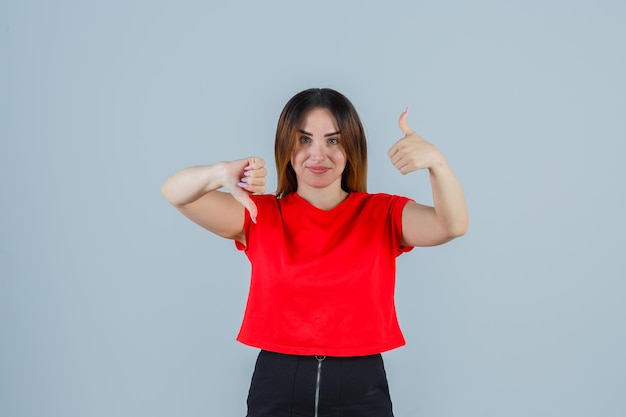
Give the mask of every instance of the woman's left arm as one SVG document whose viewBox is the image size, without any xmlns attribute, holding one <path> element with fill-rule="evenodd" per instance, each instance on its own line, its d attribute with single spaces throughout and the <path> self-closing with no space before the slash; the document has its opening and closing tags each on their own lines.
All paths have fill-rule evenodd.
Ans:
<svg viewBox="0 0 626 417">
<path fill-rule="evenodd" d="M 405 136 L 401 139 L 390 149 L 388 153 L 392 163 L 403 175 L 422 169 L 428 169 L 432 190 L 434 207 L 411 202 L 407 203 L 403 211 L 402 219 L 403 235 L 403 245 L 410 246 L 432 246 L 442 244 L 465 234 L 468 228 L 468 214 L 463 191 L 460 184 L 443 155 L 435 146 L 425 140 L 411 129 L 406 120 L 409 111 L 405 111 L 400 117 L 399 125 Z"/>
</svg>

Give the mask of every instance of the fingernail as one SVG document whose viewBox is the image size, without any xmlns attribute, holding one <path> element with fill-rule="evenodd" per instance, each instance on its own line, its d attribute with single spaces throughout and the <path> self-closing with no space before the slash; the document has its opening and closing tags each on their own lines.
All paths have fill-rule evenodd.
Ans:
<svg viewBox="0 0 626 417">
<path fill-rule="evenodd" d="M 409 112 L 409 107 L 407 106 L 405 110 L 406 115 L 408 116 Z"/>
<path fill-rule="evenodd" d="M 248 178 L 244 177 L 245 178 L 241 178 L 241 182 L 247 183 L 248 182 Z"/>
<path fill-rule="evenodd" d="M 245 171 L 249 171 L 253 169 L 254 168 L 250 165 L 249 165 L 245 167 L 244 170 Z"/>
<path fill-rule="evenodd" d="M 249 188 L 249 184 L 248 184 L 244 182 L 241 182 L 237 184 L 240 188 L 247 189 Z"/>
<path fill-rule="evenodd" d="M 258 223 L 257 222 L 256 217 L 252 217 L 251 215 L 251 219 L 254 224 Z"/>
<path fill-rule="evenodd" d="M 244 171 L 244 176 L 250 176 L 251 174 L 251 172 L 249 171 Z"/>
</svg>

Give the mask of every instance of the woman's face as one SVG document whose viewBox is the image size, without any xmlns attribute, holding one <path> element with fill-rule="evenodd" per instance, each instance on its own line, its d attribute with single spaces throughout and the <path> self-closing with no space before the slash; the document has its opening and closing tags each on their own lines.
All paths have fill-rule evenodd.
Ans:
<svg viewBox="0 0 626 417">
<path fill-rule="evenodd" d="M 341 188 L 341 179 L 346 163 L 346 155 L 341 142 L 341 136 L 334 117 L 327 108 L 314 108 L 305 115 L 303 125 L 297 133 L 296 142 L 291 158 L 291 164 L 296 174 L 299 189 L 303 187 L 319 189 L 333 187 Z"/>
</svg>

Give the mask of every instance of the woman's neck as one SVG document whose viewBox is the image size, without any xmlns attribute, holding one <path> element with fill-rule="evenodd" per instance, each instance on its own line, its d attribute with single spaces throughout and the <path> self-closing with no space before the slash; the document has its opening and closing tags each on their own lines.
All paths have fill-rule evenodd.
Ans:
<svg viewBox="0 0 626 417">
<path fill-rule="evenodd" d="M 347 192 L 340 188 L 321 189 L 315 188 L 311 188 L 304 186 L 299 186 L 297 192 L 298 195 L 306 201 L 318 208 L 324 210 L 329 210 L 337 206 L 347 198 L 348 194 Z"/>
</svg>

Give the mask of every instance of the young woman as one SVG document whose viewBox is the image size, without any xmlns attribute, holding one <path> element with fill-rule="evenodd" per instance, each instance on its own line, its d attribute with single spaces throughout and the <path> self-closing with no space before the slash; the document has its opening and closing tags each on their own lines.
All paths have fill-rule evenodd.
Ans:
<svg viewBox="0 0 626 417">
<path fill-rule="evenodd" d="M 161 189 L 168 201 L 195 223 L 222 237 L 234 240 L 237 248 L 245 252 L 252 265 L 250 292 L 238 341 L 261 349 L 254 372 L 248 398 L 248 417 L 332 416 L 389 417 L 393 414 L 381 353 L 402 346 L 405 342 L 397 321 L 394 302 L 395 258 L 417 246 L 439 245 L 466 233 L 468 217 L 462 188 L 440 151 L 413 131 L 406 121 L 407 111 L 400 116 L 399 125 L 404 135 L 388 152 L 391 162 L 403 175 L 422 169 L 429 169 L 434 207 L 423 205 L 401 196 L 366 193 L 367 152 L 365 134 L 356 110 L 346 97 L 332 89 L 309 89 L 295 95 L 286 105 L 279 119 L 275 143 L 275 155 L 278 183 L 276 194 L 265 194 L 266 162 L 257 157 L 186 168 L 168 179 Z"/>
</svg>

